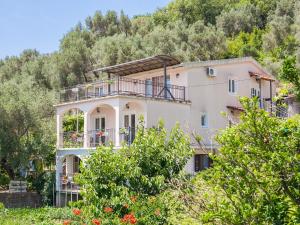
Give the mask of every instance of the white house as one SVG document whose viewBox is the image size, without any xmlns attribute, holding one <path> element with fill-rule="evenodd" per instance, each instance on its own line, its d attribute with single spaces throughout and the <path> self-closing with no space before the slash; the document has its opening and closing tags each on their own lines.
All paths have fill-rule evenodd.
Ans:
<svg viewBox="0 0 300 225">
<path fill-rule="evenodd" d="M 218 149 L 214 137 L 218 130 L 224 128 L 230 124 L 238 121 L 239 113 L 243 110 L 239 102 L 239 96 L 259 97 L 261 107 L 272 111 L 272 98 L 275 94 L 276 86 L 275 78 L 260 66 L 254 59 L 249 57 L 241 58 L 183 63 L 169 56 L 163 55 L 156 56 L 112 66 L 97 69 L 92 72 L 99 74 L 105 74 L 106 78 L 93 83 L 79 85 L 72 88 L 63 90 L 60 95 L 60 103 L 56 105 L 57 131 L 56 178 L 56 191 L 66 193 L 71 190 L 76 193 L 77 187 L 73 180 L 73 174 L 79 172 L 79 162 L 87 157 L 99 145 L 113 143 L 117 149 L 123 141 L 129 144 L 133 141 L 138 120 L 142 114 L 145 121 L 145 127 L 151 127 L 157 124 L 159 119 L 163 119 L 167 129 L 171 129 L 178 121 L 184 130 L 190 133 L 194 131 L 203 136 L 203 149 L 196 148 L 196 155 L 186 164 L 186 170 L 191 173 L 199 171 L 209 166 L 208 152 Z M 82 132 L 77 130 L 67 133 L 63 133 L 63 122 L 64 114 L 70 112 L 75 113 L 82 112 L 84 119 L 84 128 Z M 227 118 L 221 115 L 222 111 L 227 113 Z"/>
</svg>

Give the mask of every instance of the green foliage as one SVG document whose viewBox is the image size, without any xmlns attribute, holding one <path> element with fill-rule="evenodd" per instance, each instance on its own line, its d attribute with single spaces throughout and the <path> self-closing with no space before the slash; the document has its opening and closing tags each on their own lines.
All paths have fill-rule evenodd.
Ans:
<svg viewBox="0 0 300 225">
<path fill-rule="evenodd" d="M 63 128 L 64 132 L 73 131 L 83 132 L 84 118 L 83 114 L 82 112 L 78 112 L 78 114 L 68 114 L 64 116 L 63 121 Z"/>
<path fill-rule="evenodd" d="M 284 60 L 282 64 L 282 67 L 280 73 L 280 78 L 285 81 L 292 83 L 294 85 L 294 89 L 293 90 L 299 100 L 300 98 L 300 70 L 297 68 L 296 63 L 296 57 L 294 56 L 287 56 Z"/>
<path fill-rule="evenodd" d="M 0 212 L 1 217 L 0 218 L 0 224 L 3 225 L 9 225 L 13 224 L 20 225 L 30 225 L 34 224 L 45 225 L 61 225 L 66 220 L 73 220 L 75 217 L 69 208 L 57 208 L 46 207 L 42 208 L 37 208 L 31 209 L 27 208 L 21 209 L 6 209 L 2 216 Z"/>
<path fill-rule="evenodd" d="M 81 193 L 84 198 L 84 203 L 87 203 L 84 208 L 88 214 L 102 218 L 111 219 L 117 216 L 118 221 L 132 210 L 140 222 L 137 224 L 165 224 L 166 215 L 172 208 L 166 202 L 171 200 L 166 200 L 167 189 L 169 189 L 171 180 L 175 178 L 179 178 L 182 170 L 193 152 L 190 146 L 189 139 L 177 125 L 172 130 L 169 136 L 161 122 L 157 127 L 145 129 L 140 125 L 134 141 L 131 146 L 124 145 L 121 149 L 114 151 L 112 147 L 100 147 L 87 160 L 76 180 L 82 186 Z M 111 207 L 114 214 L 110 217 L 102 210 L 106 207 Z M 159 208 L 161 214 L 158 218 L 154 214 L 155 208 Z M 129 206 L 123 209 L 125 204 Z M 157 219 L 156 223 L 152 217 Z"/>
<path fill-rule="evenodd" d="M 220 145 L 219 154 L 213 156 L 213 168 L 207 170 L 203 173 L 198 175 L 195 180 L 190 202 L 189 208 L 192 207 L 196 213 L 194 214 L 202 223 L 215 224 L 299 224 L 300 220 L 300 172 L 299 156 L 300 124 L 300 120 L 299 116 L 285 120 L 274 117 L 270 117 L 268 113 L 258 108 L 257 99 L 241 99 L 245 111 L 241 117 L 241 123 L 226 129 L 218 136 L 217 140 Z"/>
</svg>

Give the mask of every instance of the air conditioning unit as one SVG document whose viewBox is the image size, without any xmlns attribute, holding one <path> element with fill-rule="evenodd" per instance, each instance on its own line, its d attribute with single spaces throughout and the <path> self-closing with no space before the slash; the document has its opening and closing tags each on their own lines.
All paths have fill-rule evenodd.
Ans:
<svg viewBox="0 0 300 225">
<path fill-rule="evenodd" d="M 216 69 L 209 67 L 207 67 L 207 75 L 211 77 L 216 77 L 217 74 Z"/>
</svg>

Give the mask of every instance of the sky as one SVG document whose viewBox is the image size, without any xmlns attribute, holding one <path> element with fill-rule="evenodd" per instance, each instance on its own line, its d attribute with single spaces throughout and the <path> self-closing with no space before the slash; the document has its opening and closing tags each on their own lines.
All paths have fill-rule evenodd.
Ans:
<svg viewBox="0 0 300 225">
<path fill-rule="evenodd" d="M 166 6 L 170 0 L 0 0 L 0 60 L 7 56 L 18 55 L 25 49 L 35 49 L 42 53 L 50 53 L 58 49 L 61 38 L 73 27 L 79 22 L 84 23 L 86 17 L 91 16 L 98 10 L 105 12 L 108 10 L 114 10 L 119 12 L 123 9 L 125 13 L 131 17 L 135 15 L 150 13 L 161 7 Z"/>
</svg>

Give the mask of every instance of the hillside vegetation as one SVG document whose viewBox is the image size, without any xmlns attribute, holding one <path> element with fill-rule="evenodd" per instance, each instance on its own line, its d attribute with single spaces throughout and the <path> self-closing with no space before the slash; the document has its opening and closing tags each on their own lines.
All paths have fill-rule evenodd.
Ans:
<svg viewBox="0 0 300 225">
<path fill-rule="evenodd" d="M 56 94 L 59 89 L 79 83 L 86 82 L 98 78 L 89 72 L 93 67 L 111 65 L 158 54 L 166 54 L 174 56 L 183 61 L 193 61 L 248 56 L 252 56 L 277 76 L 289 81 L 291 76 L 281 76 L 282 62 L 288 70 L 291 66 L 297 73 L 300 35 L 300 1 L 293 0 L 174 0 L 165 7 L 156 11 L 152 14 L 136 16 L 130 19 L 124 12 L 109 11 L 105 13 L 98 11 L 83 22 L 75 26 L 62 38 L 58 51 L 43 55 L 34 50 L 26 50 L 18 56 L 8 57 L 0 62 L 0 172 L 11 178 L 17 177 L 19 169 L 28 167 L 28 160 L 41 159 L 50 163 L 53 159 L 55 132 L 53 109 L 52 105 L 56 102 Z M 298 82 L 299 77 L 292 77 Z M 287 61 L 286 56 L 291 56 Z"/>
</svg>

